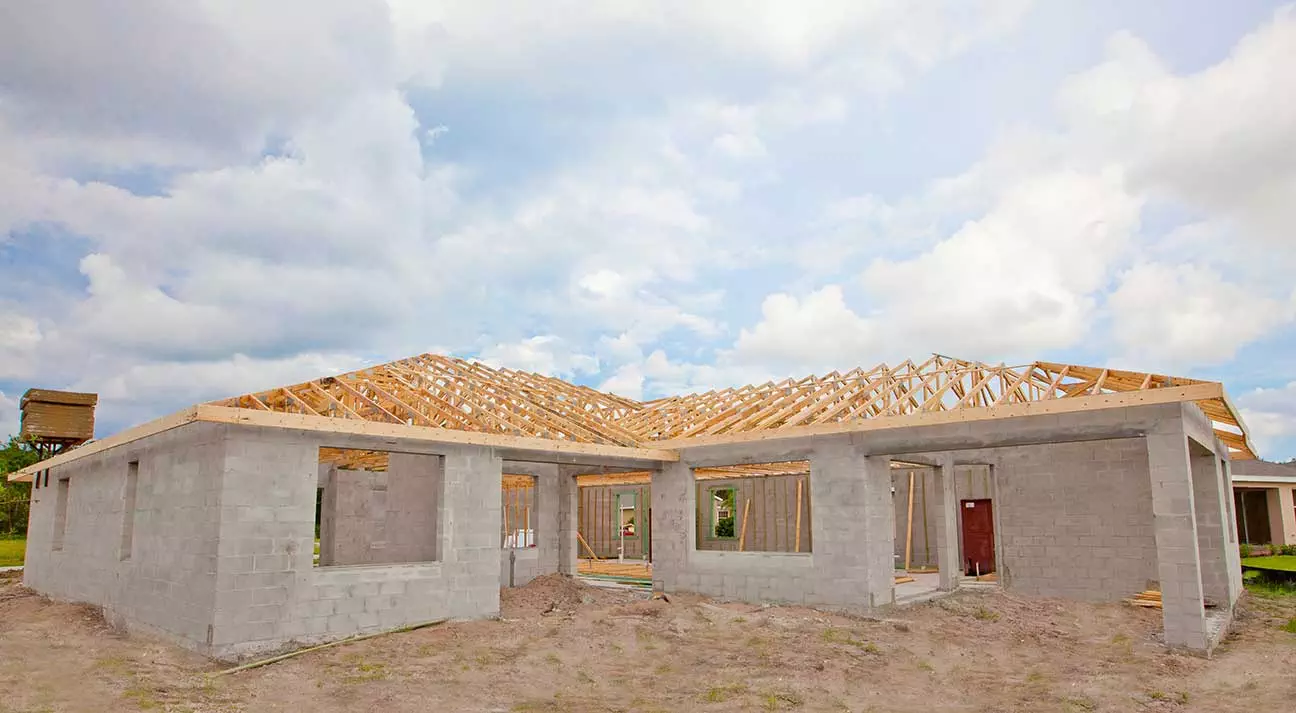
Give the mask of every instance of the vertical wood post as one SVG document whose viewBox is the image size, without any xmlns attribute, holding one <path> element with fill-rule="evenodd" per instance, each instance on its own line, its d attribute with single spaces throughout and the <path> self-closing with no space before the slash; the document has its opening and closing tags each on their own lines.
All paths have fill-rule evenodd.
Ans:
<svg viewBox="0 0 1296 713">
<path fill-rule="evenodd" d="M 803 501 L 803 479 L 798 478 L 797 482 L 796 501 L 795 534 L 795 547 L 794 551 L 799 553 L 801 550 L 801 529 Z"/>
<path fill-rule="evenodd" d="M 749 498 L 745 500 L 744 511 L 742 521 L 739 542 L 739 551 L 745 551 L 745 537 L 747 530 L 748 518 L 750 511 L 751 499 Z"/>
</svg>

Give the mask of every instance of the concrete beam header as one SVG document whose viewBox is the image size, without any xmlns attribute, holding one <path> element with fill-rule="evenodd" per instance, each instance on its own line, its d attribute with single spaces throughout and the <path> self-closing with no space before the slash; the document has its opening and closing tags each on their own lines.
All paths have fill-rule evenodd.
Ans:
<svg viewBox="0 0 1296 713">
<path fill-rule="evenodd" d="M 209 405 L 199 405 L 85 445 L 11 474 L 9 481 L 30 482 L 35 473 L 197 421 L 387 439 L 396 439 L 448 445 L 473 445 L 501 449 L 505 457 L 518 460 L 539 460 L 572 464 L 599 462 L 642 466 L 679 461 L 681 448 L 766 442 L 841 434 L 852 434 L 1105 410 L 1158 404 L 1200 402 L 1221 397 L 1224 389 L 1219 383 L 1207 382 L 1192 385 L 1009 404 L 980 408 L 937 411 L 743 433 L 684 438 L 655 442 L 651 448 L 593 443 L 460 430 Z"/>
</svg>

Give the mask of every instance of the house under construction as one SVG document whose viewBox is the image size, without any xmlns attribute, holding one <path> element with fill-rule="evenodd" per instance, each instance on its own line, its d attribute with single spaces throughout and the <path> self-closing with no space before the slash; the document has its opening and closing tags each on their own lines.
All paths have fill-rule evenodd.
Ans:
<svg viewBox="0 0 1296 713">
<path fill-rule="evenodd" d="M 930 589 L 947 592 L 991 573 L 1005 590 L 1105 602 L 1159 588 L 1168 646 L 1208 653 L 1226 629 L 1241 588 L 1229 460 L 1254 458 L 1246 430 L 1219 383 L 1065 364 L 992 365 L 946 357 L 640 402 L 547 377 L 435 355 L 425 355 L 345 374 L 201 405 L 62 453 L 12 477 L 34 482 L 25 580 L 50 596 L 100 605 L 111 621 L 163 635 L 211 656 L 226 658 L 443 618 L 497 616 L 500 586 L 521 585 L 540 574 L 593 571 L 616 577 L 649 570 L 653 587 L 758 602 L 789 602 L 829 608 L 872 609 L 897 602 L 896 569 L 930 570 Z"/>
</svg>

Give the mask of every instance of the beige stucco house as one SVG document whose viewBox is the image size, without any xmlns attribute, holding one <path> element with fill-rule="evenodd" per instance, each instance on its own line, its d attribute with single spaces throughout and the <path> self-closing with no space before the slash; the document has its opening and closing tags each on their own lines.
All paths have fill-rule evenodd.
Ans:
<svg viewBox="0 0 1296 713">
<path fill-rule="evenodd" d="M 1273 544 L 1296 545 L 1296 463 L 1275 463 L 1256 459 L 1233 461 L 1231 470 L 1239 541 L 1252 544 Z"/>
</svg>

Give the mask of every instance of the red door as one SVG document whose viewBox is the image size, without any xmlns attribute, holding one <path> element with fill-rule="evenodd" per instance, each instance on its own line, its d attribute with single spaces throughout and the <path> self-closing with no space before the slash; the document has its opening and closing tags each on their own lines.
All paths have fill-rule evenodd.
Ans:
<svg viewBox="0 0 1296 713">
<path fill-rule="evenodd" d="M 988 499 L 961 500 L 964 570 L 967 575 L 985 574 L 995 571 L 995 553 L 992 502 Z"/>
</svg>

